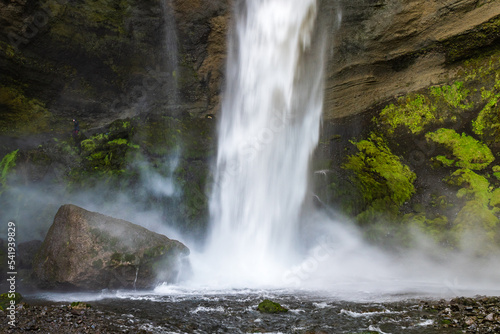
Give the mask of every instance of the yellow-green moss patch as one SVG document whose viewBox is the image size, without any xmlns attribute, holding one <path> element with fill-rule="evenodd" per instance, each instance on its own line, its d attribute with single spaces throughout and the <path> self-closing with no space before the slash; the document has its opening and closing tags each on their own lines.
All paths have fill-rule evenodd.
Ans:
<svg viewBox="0 0 500 334">
<path fill-rule="evenodd" d="M 465 134 L 460 135 L 451 129 L 441 128 L 434 132 L 426 133 L 426 139 L 436 143 L 444 145 L 444 147 L 451 151 L 455 161 L 455 165 L 458 167 L 476 170 L 481 170 L 487 167 L 495 159 L 490 149 L 486 145 L 471 137 Z"/>
</svg>

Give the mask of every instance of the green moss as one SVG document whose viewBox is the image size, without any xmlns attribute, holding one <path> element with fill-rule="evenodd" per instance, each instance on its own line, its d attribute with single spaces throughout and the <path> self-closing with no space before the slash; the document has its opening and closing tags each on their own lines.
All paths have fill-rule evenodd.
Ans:
<svg viewBox="0 0 500 334">
<path fill-rule="evenodd" d="M 434 156 L 433 160 L 437 161 L 442 165 L 446 167 L 450 167 L 454 165 L 455 164 L 455 160 L 449 159 L 444 156 L 440 155 L 435 157 Z"/>
<path fill-rule="evenodd" d="M 401 163 L 400 159 L 391 152 L 381 137 L 371 134 L 370 139 L 361 141 L 354 144 L 359 151 L 356 155 L 350 155 L 341 167 L 354 173 L 351 180 L 356 184 L 367 203 L 371 203 L 378 199 L 386 201 L 386 197 L 392 203 L 397 206 L 401 205 L 411 197 L 415 191 L 413 184 L 417 176 L 405 165 Z"/>
<path fill-rule="evenodd" d="M 148 248 L 144 251 L 144 257 L 149 258 L 154 258 L 165 254 L 168 249 L 163 245 L 159 245 L 161 246 L 156 246 Z"/>
<path fill-rule="evenodd" d="M 70 304 L 71 308 L 76 309 L 84 309 L 91 308 L 91 305 L 83 302 L 73 302 Z"/>
<path fill-rule="evenodd" d="M 96 148 L 96 146 L 95 142 L 91 139 L 82 140 L 80 144 L 82 149 L 84 152 L 91 152 L 95 150 Z"/>
<path fill-rule="evenodd" d="M 491 188 L 487 179 L 468 169 L 460 169 L 455 172 L 448 178 L 444 180 L 450 184 L 462 187 L 457 193 L 457 197 L 467 200 L 465 204 L 457 215 L 454 221 L 454 230 L 461 233 L 466 230 L 480 230 L 485 232 L 488 238 L 492 241 L 495 237 L 498 220 L 493 210 L 490 209 L 490 205 L 494 207 L 497 203 L 498 192 L 491 192 Z"/>
<path fill-rule="evenodd" d="M 3 157 L 3 158 L 0 163 L 0 185 L 1 183 L 0 190 L 0 195 L 7 187 L 7 182 L 8 174 L 13 170 L 16 165 L 16 161 L 18 154 L 19 150 L 16 150 L 12 152 L 7 154 Z"/>
<path fill-rule="evenodd" d="M 475 134 L 479 135 L 482 139 L 489 143 L 494 142 L 498 142 L 500 133 L 500 121 L 498 116 L 500 111 L 498 106 L 500 101 L 500 93 L 496 93 L 496 94 L 491 91 L 483 90 L 482 94 L 482 98 L 487 101 L 486 105 L 480 112 L 477 117 L 472 123 L 472 127 Z"/>
<path fill-rule="evenodd" d="M 497 188 L 491 193 L 490 206 L 493 207 L 500 208 L 500 188 Z"/>
<path fill-rule="evenodd" d="M 457 186 L 462 188 L 457 192 L 457 198 L 463 198 L 467 200 L 477 200 L 484 204 L 484 205 L 488 205 L 489 200 L 491 196 L 490 190 L 490 186 L 488 181 L 485 177 L 478 174 L 468 169 L 459 169 L 453 173 L 450 177 L 446 178 L 445 180 L 448 184 Z"/>
<path fill-rule="evenodd" d="M 479 200 L 473 200 L 467 202 L 457 215 L 457 216 L 454 222 L 455 227 L 454 229 L 459 232 L 463 232 L 468 230 L 485 232 L 487 237 L 491 241 L 495 240 L 496 230 L 499 220 L 493 212 Z"/>
<path fill-rule="evenodd" d="M 288 312 L 288 309 L 282 307 L 279 303 L 273 302 L 267 299 L 258 304 L 258 310 L 263 313 L 283 313 Z"/>
<path fill-rule="evenodd" d="M 2 116 L 0 122 L 0 132 L 5 134 L 20 133 L 37 133 L 49 130 L 48 122 L 51 115 L 46 108 L 44 103 L 37 99 L 33 98 L 27 97 L 23 89 L 16 87 L 7 87 L 0 84 L 0 108 L 2 108 Z"/>
<path fill-rule="evenodd" d="M 433 97 L 438 98 L 443 98 L 446 103 L 450 106 L 454 108 L 464 109 L 470 109 L 473 105 L 472 101 L 468 104 L 466 100 L 469 94 L 469 90 L 464 88 L 464 83 L 460 81 L 456 81 L 451 85 L 445 85 L 437 87 L 430 87 L 430 93 Z"/>
<path fill-rule="evenodd" d="M 460 135 L 451 129 L 442 128 L 434 132 L 426 133 L 426 139 L 443 145 L 446 149 L 451 150 L 453 155 L 455 158 L 455 165 L 458 167 L 476 170 L 481 170 L 487 167 L 495 159 L 490 149 L 484 144 L 465 134 Z"/>
<path fill-rule="evenodd" d="M 406 126 L 413 134 L 417 134 L 423 131 L 424 127 L 430 123 L 435 119 L 434 113 L 435 109 L 424 95 L 415 95 L 414 97 L 410 96 L 399 100 L 397 105 L 392 104 L 384 108 L 380 114 L 381 120 L 384 124 L 388 124 L 389 128 L 387 130 L 388 134 L 392 134 L 398 126 Z"/>
<path fill-rule="evenodd" d="M 21 294 L 19 293 L 2 293 L 4 294 L 0 294 L 0 310 L 2 309 L 6 309 L 10 304 L 13 299 L 17 305 L 23 298 Z"/>
<path fill-rule="evenodd" d="M 448 218 L 442 215 L 438 215 L 432 219 L 427 217 L 425 213 L 420 213 L 418 214 L 408 214 L 404 216 L 403 222 L 409 226 L 414 226 L 425 233 L 433 238 L 436 242 L 444 244 L 448 241 L 447 230 L 448 232 Z"/>
<path fill-rule="evenodd" d="M 493 176 L 497 178 L 499 181 L 500 179 L 500 166 L 493 166 L 492 170 L 493 172 Z"/>
<path fill-rule="evenodd" d="M 108 145 L 127 145 L 128 143 L 128 141 L 127 140 L 123 138 L 118 138 L 120 139 L 116 139 L 112 141 L 108 142 Z"/>
</svg>

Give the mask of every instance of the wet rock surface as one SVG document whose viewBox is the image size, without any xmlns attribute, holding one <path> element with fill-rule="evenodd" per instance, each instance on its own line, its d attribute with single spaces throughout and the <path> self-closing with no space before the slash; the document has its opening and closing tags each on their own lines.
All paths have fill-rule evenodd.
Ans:
<svg viewBox="0 0 500 334">
<path fill-rule="evenodd" d="M 485 297 L 466 298 L 462 297 L 453 299 L 450 301 L 441 301 L 429 304 L 425 303 L 424 308 L 438 313 L 437 318 L 439 326 L 443 328 L 455 328 L 460 329 L 468 333 L 500 333 L 500 297 Z"/>
<path fill-rule="evenodd" d="M 147 333 L 148 331 L 141 329 L 141 323 L 135 321 L 135 319 L 110 312 L 92 308 L 88 308 L 72 307 L 71 305 L 57 304 L 47 304 L 31 305 L 24 303 L 17 306 L 16 315 L 17 322 L 15 327 L 5 328 L 1 333 L 24 333 L 28 332 L 51 333 L 124 333 Z M 6 312 L 0 311 L 1 316 Z"/>
<path fill-rule="evenodd" d="M 420 333 L 498 333 L 498 317 L 499 297 L 458 298 L 445 301 L 412 299 L 388 302 L 355 302 L 334 301 L 305 294 L 299 295 L 276 294 L 269 292 L 254 292 L 246 293 L 242 291 L 223 295 L 218 294 L 194 295 L 190 294 L 165 296 L 142 294 L 131 292 L 128 298 L 124 292 L 120 298 L 112 298 L 89 302 L 92 306 L 87 308 L 83 302 L 74 307 L 69 303 L 57 303 L 38 300 L 30 300 L 17 306 L 16 327 L 8 329 L 4 333 L 24 333 L 31 332 L 54 333 L 252 333 L 274 332 L 291 333 Z M 291 310 L 287 313 L 275 314 L 263 314 L 256 310 L 257 304 L 270 295 Z"/>
</svg>

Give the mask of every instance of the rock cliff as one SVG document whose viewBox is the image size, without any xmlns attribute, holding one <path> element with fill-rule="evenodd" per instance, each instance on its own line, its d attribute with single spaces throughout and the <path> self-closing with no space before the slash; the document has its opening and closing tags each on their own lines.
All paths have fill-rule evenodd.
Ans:
<svg viewBox="0 0 500 334">
<path fill-rule="evenodd" d="M 103 2 L 55 0 L 41 2 L 15 1 L 0 1 L 0 28 L 5 33 L 0 36 L 0 65 L 3 75 L 0 81 L 0 94 L 3 113 L 0 123 L 0 132 L 4 134 L 62 131 L 73 117 L 79 117 L 87 128 L 108 124 L 113 120 L 143 113 L 189 113 L 196 116 L 217 113 L 223 84 L 226 52 L 226 36 L 230 26 L 231 2 L 227 0 L 207 1 L 151 0 L 139 2 L 135 0 L 112 0 Z M 339 0 L 320 0 L 320 24 L 324 27 L 330 50 L 326 66 L 325 115 L 327 119 L 353 115 L 396 96 L 445 81 L 457 62 L 498 42 L 500 4 L 493 0 L 402 1 L 396 0 Z"/>
<path fill-rule="evenodd" d="M 166 222 L 180 225 L 182 231 L 202 237 L 208 216 L 209 164 L 214 154 L 215 120 L 223 91 L 227 38 L 232 29 L 231 14 L 234 3 L 228 0 L 109 0 L 97 2 L 86 0 L 2 1 L 0 8 L 0 103 L 0 195 L 4 204 L 20 217 L 34 206 L 26 192 L 15 193 L 16 185 L 38 186 L 45 190 L 61 184 L 60 198 L 67 198 L 67 192 L 95 191 L 97 185 L 105 185 L 109 199 L 117 192 L 129 194 L 135 204 L 140 201 L 161 211 Z M 315 193 L 321 201 L 353 217 L 375 235 L 395 235 L 395 231 L 377 230 L 373 222 L 405 221 L 426 229 L 443 244 L 456 245 L 459 232 L 467 227 L 472 217 L 483 217 L 486 224 L 487 240 L 499 240 L 499 192 L 491 190 L 500 187 L 500 168 L 495 160 L 500 154 L 498 123 L 500 51 L 500 2 L 496 0 L 319 0 L 318 32 L 323 34 L 327 44 L 323 133 L 315 158 Z M 148 172 L 176 183 L 175 197 L 156 192 L 144 194 L 143 183 Z M 54 213 L 44 203 L 21 219 L 34 221 L 43 234 Z M 79 118 L 82 131 L 78 139 L 70 136 L 73 117 Z M 476 151 L 485 153 L 479 158 L 468 155 Z M 460 151 L 460 146 L 472 148 L 465 153 Z"/>
<path fill-rule="evenodd" d="M 333 1 L 325 1 L 321 2 L 324 7 L 323 13 L 331 17 L 337 17 L 338 23 L 330 25 L 328 35 L 331 45 L 330 60 L 327 65 L 325 97 L 325 118 L 337 118 L 357 114 L 399 95 L 418 90 L 428 86 L 445 82 L 454 76 L 460 61 L 483 52 L 500 41 L 500 2 L 492 0 L 465 0 L 429 1 L 413 0 L 409 1 L 389 0 L 367 1 L 369 0 L 341 1 L 339 6 Z"/>
</svg>

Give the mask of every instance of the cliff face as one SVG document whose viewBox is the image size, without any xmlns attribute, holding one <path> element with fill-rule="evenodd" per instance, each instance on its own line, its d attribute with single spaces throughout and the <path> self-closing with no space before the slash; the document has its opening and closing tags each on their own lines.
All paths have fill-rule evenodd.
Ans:
<svg viewBox="0 0 500 334">
<path fill-rule="evenodd" d="M 208 112 L 218 101 L 213 96 L 218 94 L 225 47 L 225 38 L 227 5 L 225 1 L 156 1 L 114 0 L 95 2 L 87 0 L 72 1 L 62 0 L 48 0 L 43 2 L 21 1 L 0 1 L 0 27 L 3 33 L 0 37 L 0 93 L 2 113 L 0 120 L 0 133 L 4 135 L 22 135 L 71 129 L 71 118 L 79 118 L 84 128 L 98 127 L 117 119 L 150 112 L 171 113 L 180 110 L 197 115 Z"/>
<path fill-rule="evenodd" d="M 386 101 L 398 95 L 418 90 L 430 85 L 442 83 L 454 76 L 454 71 L 460 60 L 473 56 L 500 41 L 500 2 L 492 0 L 463 0 L 429 1 L 413 0 L 409 1 L 387 0 L 372 1 L 362 0 L 351 1 L 345 0 L 338 7 L 334 1 L 323 1 L 324 10 L 321 12 L 333 17 L 341 15 L 342 19 L 338 29 L 333 24 L 329 30 L 329 36 L 332 47 L 327 72 L 325 98 L 325 118 L 334 118 L 357 114 L 378 103 Z"/>
<path fill-rule="evenodd" d="M 231 4 L 229 0 L 206 1 L 154 0 L 109 0 L 104 2 L 55 0 L 40 1 L 0 1 L 0 28 L 5 33 L 0 36 L 0 92 L 2 111 L 0 130 L 2 134 L 39 133 L 66 129 L 72 118 L 79 117 L 87 128 L 108 124 L 113 120 L 147 112 L 174 113 L 188 113 L 196 117 L 217 112 L 223 83 L 226 52 L 226 37 L 230 24 Z M 326 66 L 325 118 L 332 119 L 362 112 L 375 104 L 447 79 L 457 62 L 499 41 L 499 26 L 500 4 L 493 0 L 402 1 L 392 0 L 340 0 L 321 0 L 320 24 L 324 25 L 330 49 L 329 60 Z"/>
<path fill-rule="evenodd" d="M 223 84 L 228 32 L 231 28 L 231 2 L 226 0 L 107 0 L 96 2 L 86 0 L 0 1 L 0 98 L 0 197 L 18 213 L 20 204 L 32 207 L 31 198 L 10 195 L 9 188 L 22 182 L 27 186 L 60 184 L 76 191 L 95 190 L 97 185 L 104 184 L 110 198 L 118 191 L 128 191 L 135 201 L 144 201 L 146 207 L 155 203 L 168 221 L 182 225 L 183 230 L 202 236 L 208 213 L 209 160 L 213 157 L 215 122 L 212 115 L 218 112 Z M 490 158 L 500 156 L 498 125 L 500 50 L 500 2 L 496 0 L 319 0 L 319 23 L 329 45 L 326 66 L 323 133 L 314 161 L 318 177 L 314 190 L 321 201 L 367 224 L 381 220 L 401 221 L 402 215 L 440 235 L 452 226 L 457 230 L 465 227 L 470 216 L 485 217 L 489 239 L 500 240 L 500 193 L 489 190 L 500 187 L 500 166 Z M 143 178 L 149 172 L 177 182 L 182 195 L 173 198 L 153 192 L 145 196 Z M 487 152 L 478 158 L 456 151 L 464 145 L 471 148 L 468 152 Z M 79 118 L 81 131 L 78 136 L 70 136 L 74 117 Z M 469 204 L 462 205 L 467 187 L 476 189 L 467 193 Z M 28 214 L 24 222 L 36 216 Z"/>
</svg>

